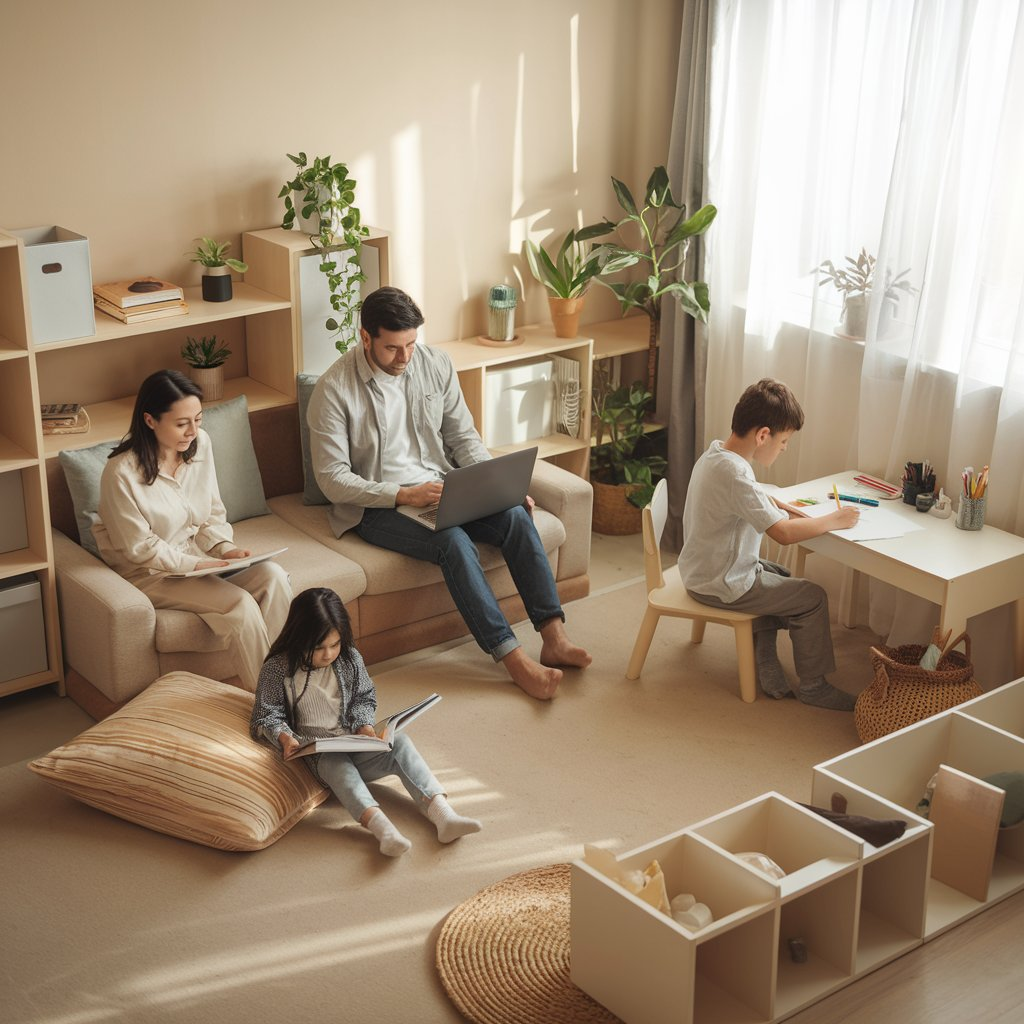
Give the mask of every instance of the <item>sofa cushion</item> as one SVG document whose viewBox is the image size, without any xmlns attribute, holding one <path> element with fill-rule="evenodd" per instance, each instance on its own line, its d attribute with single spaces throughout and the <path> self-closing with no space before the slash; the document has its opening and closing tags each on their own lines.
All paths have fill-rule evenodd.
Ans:
<svg viewBox="0 0 1024 1024">
<path fill-rule="evenodd" d="M 312 465 L 308 426 L 306 417 L 309 400 L 318 379 L 318 375 L 306 374 L 298 374 L 296 379 L 297 383 L 297 400 L 304 486 L 303 495 L 303 502 L 308 505 L 326 505 L 331 504 L 317 484 Z"/>
<path fill-rule="evenodd" d="M 254 695 L 231 686 L 188 673 L 176 672 L 162 677 L 118 711 L 44 757 L 32 761 L 29 767 L 49 782 L 84 803 L 158 832 L 225 850 L 259 850 L 274 842 L 328 795 L 303 765 L 282 762 L 278 753 L 251 740 L 248 729 Z"/>
<path fill-rule="evenodd" d="M 216 475 L 228 522 L 233 524 L 251 518 L 269 514 L 250 430 L 247 400 L 243 394 L 236 398 L 203 407 L 203 427 L 210 436 L 214 452 Z"/>
<path fill-rule="evenodd" d="M 328 522 L 326 508 L 305 506 L 296 494 L 271 499 L 270 504 L 274 514 L 330 549 L 360 566 L 366 578 L 365 594 L 385 594 L 431 585 L 442 580 L 441 570 L 433 564 L 406 557 L 368 543 L 351 531 L 336 539 Z M 533 517 L 544 548 L 552 562 L 566 536 L 563 524 L 553 515 L 538 508 Z M 481 564 L 486 572 L 506 566 L 499 549 L 489 545 L 479 545 Z"/>
<path fill-rule="evenodd" d="M 87 448 L 61 451 L 58 457 L 63 470 L 72 502 L 81 546 L 99 558 L 98 548 L 91 529 L 98 520 L 98 509 L 100 494 L 100 478 L 110 454 L 119 442 L 107 441 Z"/>
</svg>

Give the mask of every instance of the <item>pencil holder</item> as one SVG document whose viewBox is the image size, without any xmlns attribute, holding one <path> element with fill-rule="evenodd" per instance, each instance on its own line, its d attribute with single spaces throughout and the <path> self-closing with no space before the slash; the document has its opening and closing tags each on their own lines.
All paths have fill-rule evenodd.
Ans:
<svg viewBox="0 0 1024 1024">
<path fill-rule="evenodd" d="M 915 483 L 909 482 L 903 482 L 902 494 L 903 502 L 908 505 L 915 506 L 918 495 L 926 491 L 926 489 Z"/>
<path fill-rule="evenodd" d="M 962 496 L 959 501 L 955 522 L 956 527 L 963 530 L 974 531 L 981 530 L 984 525 L 986 497 L 970 498 Z"/>
</svg>

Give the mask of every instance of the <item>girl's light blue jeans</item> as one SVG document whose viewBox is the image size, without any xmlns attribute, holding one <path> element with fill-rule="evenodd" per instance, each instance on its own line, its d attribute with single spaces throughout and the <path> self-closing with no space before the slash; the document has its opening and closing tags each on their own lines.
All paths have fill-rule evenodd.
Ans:
<svg viewBox="0 0 1024 1024">
<path fill-rule="evenodd" d="M 380 806 L 366 784 L 391 775 L 397 776 L 421 812 L 425 814 L 426 806 L 434 797 L 444 791 L 409 738 L 402 732 L 396 734 L 393 750 L 389 751 L 358 753 L 324 753 L 308 759 L 314 775 L 331 790 L 357 822 L 369 808 Z"/>
</svg>

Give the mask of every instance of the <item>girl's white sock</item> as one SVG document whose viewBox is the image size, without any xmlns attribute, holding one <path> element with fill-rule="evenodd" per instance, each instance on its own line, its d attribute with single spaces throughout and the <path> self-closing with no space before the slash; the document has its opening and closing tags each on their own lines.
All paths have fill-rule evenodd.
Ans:
<svg viewBox="0 0 1024 1024">
<path fill-rule="evenodd" d="M 439 841 L 443 843 L 449 843 L 462 836 L 479 832 L 482 826 L 480 821 L 459 815 L 450 805 L 444 795 L 437 795 L 431 801 L 427 808 L 426 815 L 428 819 L 436 828 Z"/>
<path fill-rule="evenodd" d="M 371 816 L 366 826 L 371 833 L 378 839 L 380 851 L 387 856 L 397 857 L 408 851 L 411 847 L 411 842 L 401 833 L 379 807 Z"/>
</svg>

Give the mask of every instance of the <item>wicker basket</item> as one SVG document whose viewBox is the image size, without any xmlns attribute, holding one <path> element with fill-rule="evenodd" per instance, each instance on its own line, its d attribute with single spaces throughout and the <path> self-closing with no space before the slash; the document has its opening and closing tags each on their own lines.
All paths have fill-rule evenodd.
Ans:
<svg viewBox="0 0 1024 1024">
<path fill-rule="evenodd" d="M 642 532 L 642 510 L 628 501 L 627 495 L 638 485 L 618 484 L 606 484 L 591 480 L 594 493 L 593 500 L 593 516 L 592 527 L 594 532 L 605 535 L 628 535 Z"/>
<path fill-rule="evenodd" d="M 934 670 L 924 669 L 919 663 L 927 648 L 920 645 L 904 645 L 897 648 L 870 648 L 875 679 L 858 697 L 854 713 L 856 729 L 862 742 L 868 742 L 980 695 L 982 690 L 973 676 L 970 637 L 964 632 L 948 647 Z M 965 654 L 952 650 L 963 641 Z"/>
</svg>

